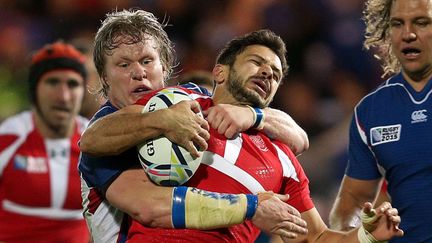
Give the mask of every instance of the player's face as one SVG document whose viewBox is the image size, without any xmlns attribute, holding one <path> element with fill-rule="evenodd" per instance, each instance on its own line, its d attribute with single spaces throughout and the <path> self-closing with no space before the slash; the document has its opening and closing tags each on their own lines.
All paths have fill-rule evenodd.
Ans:
<svg viewBox="0 0 432 243">
<path fill-rule="evenodd" d="M 118 108 L 122 108 L 128 105 L 134 104 L 137 100 L 152 90 L 159 89 L 164 86 L 164 70 L 160 59 L 157 45 L 153 38 L 148 36 L 145 42 L 141 42 L 134 44 L 122 44 L 117 48 L 113 50 L 111 56 L 106 56 L 105 75 L 102 80 L 109 85 L 108 97 L 112 104 Z"/>
<path fill-rule="evenodd" d="M 282 77 L 282 66 L 279 57 L 270 49 L 264 46 L 258 45 L 250 45 L 239 55 L 238 55 L 234 64 L 230 71 L 228 79 L 228 90 L 236 100 L 242 103 L 248 103 L 254 106 L 263 108 L 269 105 L 273 98 L 276 92 Z"/>
<path fill-rule="evenodd" d="M 390 35 L 392 46 L 392 50 L 402 66 L 403 72 L 413 79 L 416 80 L 425 78 L 432 74 L 432 5 L 431 0 L 394 0 L 390 13 Z"/>
<path fill-rule="evenodd" d="M 61 133 L 73 127 L 75 117 L 80 110 L 85 90 L 83 77 L 75 71 L 69 70 L 53 70 L 42 75 L 37 85 L 36 95 L 37 97 L 37 102 L 36 106 L 38 107 L 36 114 L 45 125 L 47 127 L 55 133 Z"/>
</svg>

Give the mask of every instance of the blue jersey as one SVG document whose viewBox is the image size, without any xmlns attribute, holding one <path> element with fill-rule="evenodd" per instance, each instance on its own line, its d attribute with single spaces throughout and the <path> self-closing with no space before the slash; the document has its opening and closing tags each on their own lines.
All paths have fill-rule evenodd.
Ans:
<svg viewBox="0 0 432 243">
<path fill-rule="evenodd" d="M 81 175 L 81 184 L 83 213 L 91 232 L 93 240 L 96 242 L 117 243 L 126 241 L 130 221 L 129 217 L 118 209 L 109 204 L 104 194 L 113 181 L 124 171 L 131 168 L 142 168 L 138 158 L 136 148 L 134 147 L 118 155 L 114 156 L 94 157 L 84 153 L 81 153 L 78 167 Z M 97 120 L 118 110 L 108 101 L 98 110 L 90 122 L 90 125 Z M 192 83 L 188 83 L 181 86 L 208 96 L 210 94 L 206 89 Z"/>
<path fill-rule="evenodd" d="M 401 227 L 405 233 L 405 237 L 397 238 L 389 242 L 432 242 L 432 225 L 430 221 L 432 214 L 431 204 L 432 195 L 432 120 L 429 116 L 429 110 L 432 110 L 432 84 L 430 80 L 421 92 L 415 91 L 404 79 L 402 74 L 398 74 L 385 82 L 377 89 L 362 99 L 355 109 L 350 129 L 349 158 L 346 175 L 350 177 L 362 180 L 370 180 L 380 178 L 384 176 L 388 183 L 388 191 L 392 201 L 392 205 L 397 208 L 402 219 Z"/>
</svg>

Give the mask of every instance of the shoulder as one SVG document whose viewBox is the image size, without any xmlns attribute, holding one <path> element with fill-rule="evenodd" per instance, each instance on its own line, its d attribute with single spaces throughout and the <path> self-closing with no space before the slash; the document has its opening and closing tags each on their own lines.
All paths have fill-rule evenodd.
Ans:
<svg viewBox="0 0 432 243">
<path fill-rule="evenodd" d="M 32 112 L 30 111 L 25 111 L 18 114 L 8 118 L 0 125 L 0 134 L 26 134 L 33 130 L 34 128 L 34 123 L 32 117 Z"/>
<path fill-rule="evenodd" d="M 86 118 L 81 116 L 77 116 L 76 119 L 78 127 L 78 131 L 81 133 L 83 132 L 88 125 L 89 124 L 89 120 Z"/>
<path fill-rule="evenodd" d="M 104 105 L 102 105 L 100 109 L 96 112 L 89 122 L 90 124 L 103 117 L 112 113 L 113 113 L 118 110 L 117 108 L 112 105 L 108 100 Z"/>
<path fill-rule="evenodd" d="M 361 99 L 356 106 L 355 109 L 356 112 L 361 111 L 366 111 L 371 109 L 372 107 L 377 108 L 380 106 L 385 106 L 395 93 L 405 89 L 402 80 L 403 79 L 401 73 L 388 79 L 380 84 L 376 89 L 372 91 Z"/>
</svg>

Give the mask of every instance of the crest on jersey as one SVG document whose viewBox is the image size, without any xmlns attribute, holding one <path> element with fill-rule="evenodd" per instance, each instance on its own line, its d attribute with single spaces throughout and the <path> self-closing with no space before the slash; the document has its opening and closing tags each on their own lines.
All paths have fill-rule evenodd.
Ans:
<svg viewBox="0 0 432 243">
<path fill-rule="evenodd" d="M 371 128 L 370 133 L 370 137 L 372 146 L 373 146 L 385 143 L 398 141 L 400 138 L 401 128 L 401 124 L 397 124 L 395 125 L 383 126 Z"/>
<path fill-rule="evenodd" d="M 269 150 L 264 141 L 261 137 L 262 136 L 256 135 L 251 135 L 250 138 L 251 140 L 261 151 L 266 152 Z"/>
<path fill-rule="evenodd" d="M 417 110 L 413 112 L 412 111 L 411 118 L 411 123 L 414 124 L 412 123 L 426 122 L 427 120 L 427 110 L 425 109 L 421 109 L 423 110 Z"/>
</svg>

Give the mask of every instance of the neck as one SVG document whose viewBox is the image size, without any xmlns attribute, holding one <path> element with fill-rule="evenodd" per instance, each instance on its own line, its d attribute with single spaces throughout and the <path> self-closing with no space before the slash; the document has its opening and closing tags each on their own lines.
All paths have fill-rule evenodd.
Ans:
<svg viewBox="0 0 432 243">
<path fill-rule="evenodd" d="M 422 91 L 428 82 L 432 77 L 432 69 L 427 72 L 423 73 L 417 73 L 419 74 L 413 73 L 407 73 L 404 71 L 402 71 L 403 76 L 405 79 L 413 88 L 415 90 L 418 92 Z"/>
</svg>

